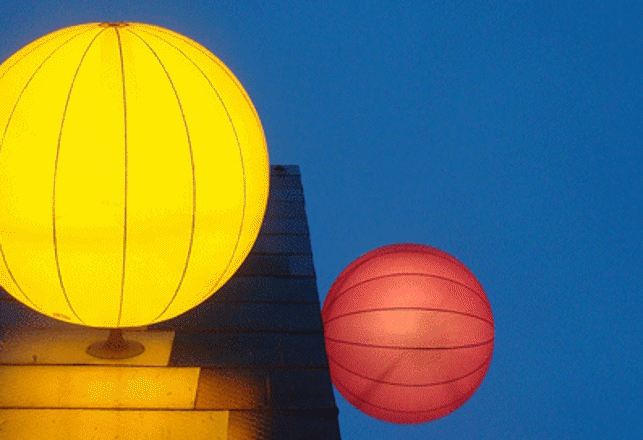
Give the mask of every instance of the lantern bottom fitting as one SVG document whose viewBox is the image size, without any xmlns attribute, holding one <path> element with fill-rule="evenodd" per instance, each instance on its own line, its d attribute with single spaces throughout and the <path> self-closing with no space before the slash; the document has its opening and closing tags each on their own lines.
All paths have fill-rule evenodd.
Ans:
<svg viewBox="0 0 643 440">
<path fill-rule="evenodd" d="M 86 353 L 94 357 L 102 359 L 125 359 L 135 357 L 143 353 L 145 350 L 144 346 L 140 343 L 136 341 L 129 341 L 124 339 L 122 333 L 122 329 L 111 329 L 110 334 L 107 340 L 94 343 L 87 348 Z"/>
</svg>

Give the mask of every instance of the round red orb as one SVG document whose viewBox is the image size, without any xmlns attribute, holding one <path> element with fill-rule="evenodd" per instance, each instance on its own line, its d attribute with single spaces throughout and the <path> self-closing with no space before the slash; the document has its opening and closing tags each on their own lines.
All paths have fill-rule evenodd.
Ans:
<svg viewBox="0 0 643 440">
<path fill-rule="evenodd" d="M 491 360 L 494 342 L 494 324 L 490 305 L 483 288 L 471 272 L 459 261 L 445 252 L 427 246 L 414 244 L 396 244 L 375 249 L 357 259 L 342 272 L 330 289 L 322 310 L 326 348 L 332 382 L 341 394 L 359 410 L 378 419 L 394 423 L 423 423 L 440 418 L 454 411 L 473 395 L 483 380 Z"/>
</svg>

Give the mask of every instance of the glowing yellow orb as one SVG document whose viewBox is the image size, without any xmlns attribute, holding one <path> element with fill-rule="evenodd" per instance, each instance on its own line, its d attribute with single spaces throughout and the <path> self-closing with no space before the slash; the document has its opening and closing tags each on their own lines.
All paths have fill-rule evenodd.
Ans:
<svg viewBox="0 0 643 440">
<path fill-rule="evenodd" d="M 241 265 L 256 240 L 265 212 L 268 194 L 269 166 L 265 136 L 252 102 L 236 78 L 219 59 L 198 43 L 167 29 L 140 23 L 91 23 L 61 29 L 30 43 L 0 65 L 0 284 L 19 301 L 44 314 L 63 321 L 97 327 L 134 327 L 170 319 L 201 303 L 225 283 Z"/>
</svg>

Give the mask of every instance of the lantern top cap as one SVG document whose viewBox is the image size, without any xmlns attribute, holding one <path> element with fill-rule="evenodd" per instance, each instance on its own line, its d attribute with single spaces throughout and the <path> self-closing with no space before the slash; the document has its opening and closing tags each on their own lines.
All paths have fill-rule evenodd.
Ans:
<svg viewBox="0 0 643 440">
<path fill-rule="evenodd" d="M 104 22 L 99 24 L 102 27 L 124 27 L 130 25 L 126 22 Z"/>
</svg>

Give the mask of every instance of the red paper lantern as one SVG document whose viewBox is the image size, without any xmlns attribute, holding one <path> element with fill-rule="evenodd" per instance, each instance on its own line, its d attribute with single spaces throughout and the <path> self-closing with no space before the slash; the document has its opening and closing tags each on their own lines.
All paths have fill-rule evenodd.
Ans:
<svg viewBox="0 0 643 440">
<path fill-rule="evenodd" d="M 358 258 L 343 271 L 330 289 L 322 310 L 326 349 L 328 355 L 332 382 L 343 396 L 362 412 L 381 420 L 396 423 L 422 423 L 434 420 L 453 412 L 472 396 L 482 382 L 490 364 L 494 342 L 494 324 L 490 305 L 481 285 L 470 271 L 459 261 L 445 252 L 427 246 L 414 244 L 398 244 L 378 248 Z"/>
</svg>

